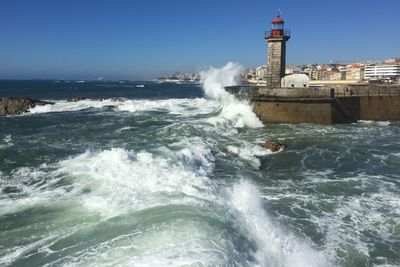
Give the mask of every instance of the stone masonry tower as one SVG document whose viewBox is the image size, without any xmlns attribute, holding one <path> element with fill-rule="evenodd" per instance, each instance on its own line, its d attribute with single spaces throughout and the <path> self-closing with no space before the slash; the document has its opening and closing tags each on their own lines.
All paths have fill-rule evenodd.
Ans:
<svg viewBox="0 0 400 267">
<path fill-rule="evenodd" d="M 286 43 L 290 37 L 290 32 L 285 30 L 284 29 L 284 21 L 280 17 L 280 12 L 279 10 L 277 17 L 273 19 L 272 23 L 272 27 L 270 31 L 266 31 L 265 38 L 268 42 L 268 50 L 267 73 L 267 87 L 272 88 L 277 88 L 281 87 L 281 78 L 283 78 L 285 74 L 286 54 Z"/>
</svg>

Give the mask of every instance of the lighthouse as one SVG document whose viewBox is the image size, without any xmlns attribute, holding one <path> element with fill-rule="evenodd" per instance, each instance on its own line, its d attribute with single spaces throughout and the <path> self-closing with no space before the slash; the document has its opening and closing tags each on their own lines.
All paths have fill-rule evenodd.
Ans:
<svg viewBox="0 0 400 267">
<path fill-rule="evenodd" d="M 271 30 L 265 32 L 265 38 L 268 43 L 268 48 L 267 71 L 267 87 L 272 88 L 279 88 L 281 85 L 281 78 L 283 78 L 285 74 L 286 54 L 286 43 L 290 37 L 290 31 L 284 30 L 284 21 L 281 17 L 280 10 L 277 15 L 272 21 Z"/>
</svg>

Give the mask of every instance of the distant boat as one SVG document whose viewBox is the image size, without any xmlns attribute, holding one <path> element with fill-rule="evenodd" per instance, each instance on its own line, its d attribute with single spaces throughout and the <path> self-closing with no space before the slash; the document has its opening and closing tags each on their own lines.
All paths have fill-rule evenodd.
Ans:
<svg viewBox="0 0 400 267">
<path fill-rule="evenodd" d="M 143 88 L 146 87 L 142 84 L 139 84 L 135 86 L 139 88 Z"/>
</svg>

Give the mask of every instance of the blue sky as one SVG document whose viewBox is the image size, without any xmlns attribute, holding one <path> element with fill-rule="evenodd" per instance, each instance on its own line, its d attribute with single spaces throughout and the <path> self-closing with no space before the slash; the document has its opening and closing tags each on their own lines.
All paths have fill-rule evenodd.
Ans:
<svg viewBox="0 0 400 267">
<path fill-rule="evenodd" d="M 40 78 L 91 79 L 102 76 L 114 79 L 146 79 L 181 71 L 197 71 L 207 66 L 220 66 L 229 61 L 237 62 L 247 67 L 253 67 L 264 64 L 266 59 L 266 43 L 263 38 L 264 30 L 269 28 L 278 8 L 282 10 L 282 16 L 293 35 L 287 45 L 287 64 L 324 63 L 333 60 L 351 61 L 400 57 L 400 0 L 338 0 L 334 1 L 316 0 L 244 1 L 228 0 L 133 0 L 129 1 L 73 0 L 0 0 L 0 78 Z"/>
</svg>

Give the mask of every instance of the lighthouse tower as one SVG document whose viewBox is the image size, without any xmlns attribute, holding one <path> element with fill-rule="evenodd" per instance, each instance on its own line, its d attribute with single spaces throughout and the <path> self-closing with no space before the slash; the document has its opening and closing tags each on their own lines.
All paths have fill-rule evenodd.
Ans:
<svg viewBox="0 0 400 267">
<path fill-rule="evenodd" d="M 286 43 L 290 37 L 290 31 L 284 30 L 284 20 L 280 17 L 281 15 L 280 11 L 278 11 L 277 17 L 273 18 L 271 30 L 265 32 L 265 38 L 268 42 L 268 50 L 267 73 L 267 87 L 272 88 L 279 88 L 281 85 L 281 78 L 283 78 L 285 74 L 286 54 Z"/>
</svg>

